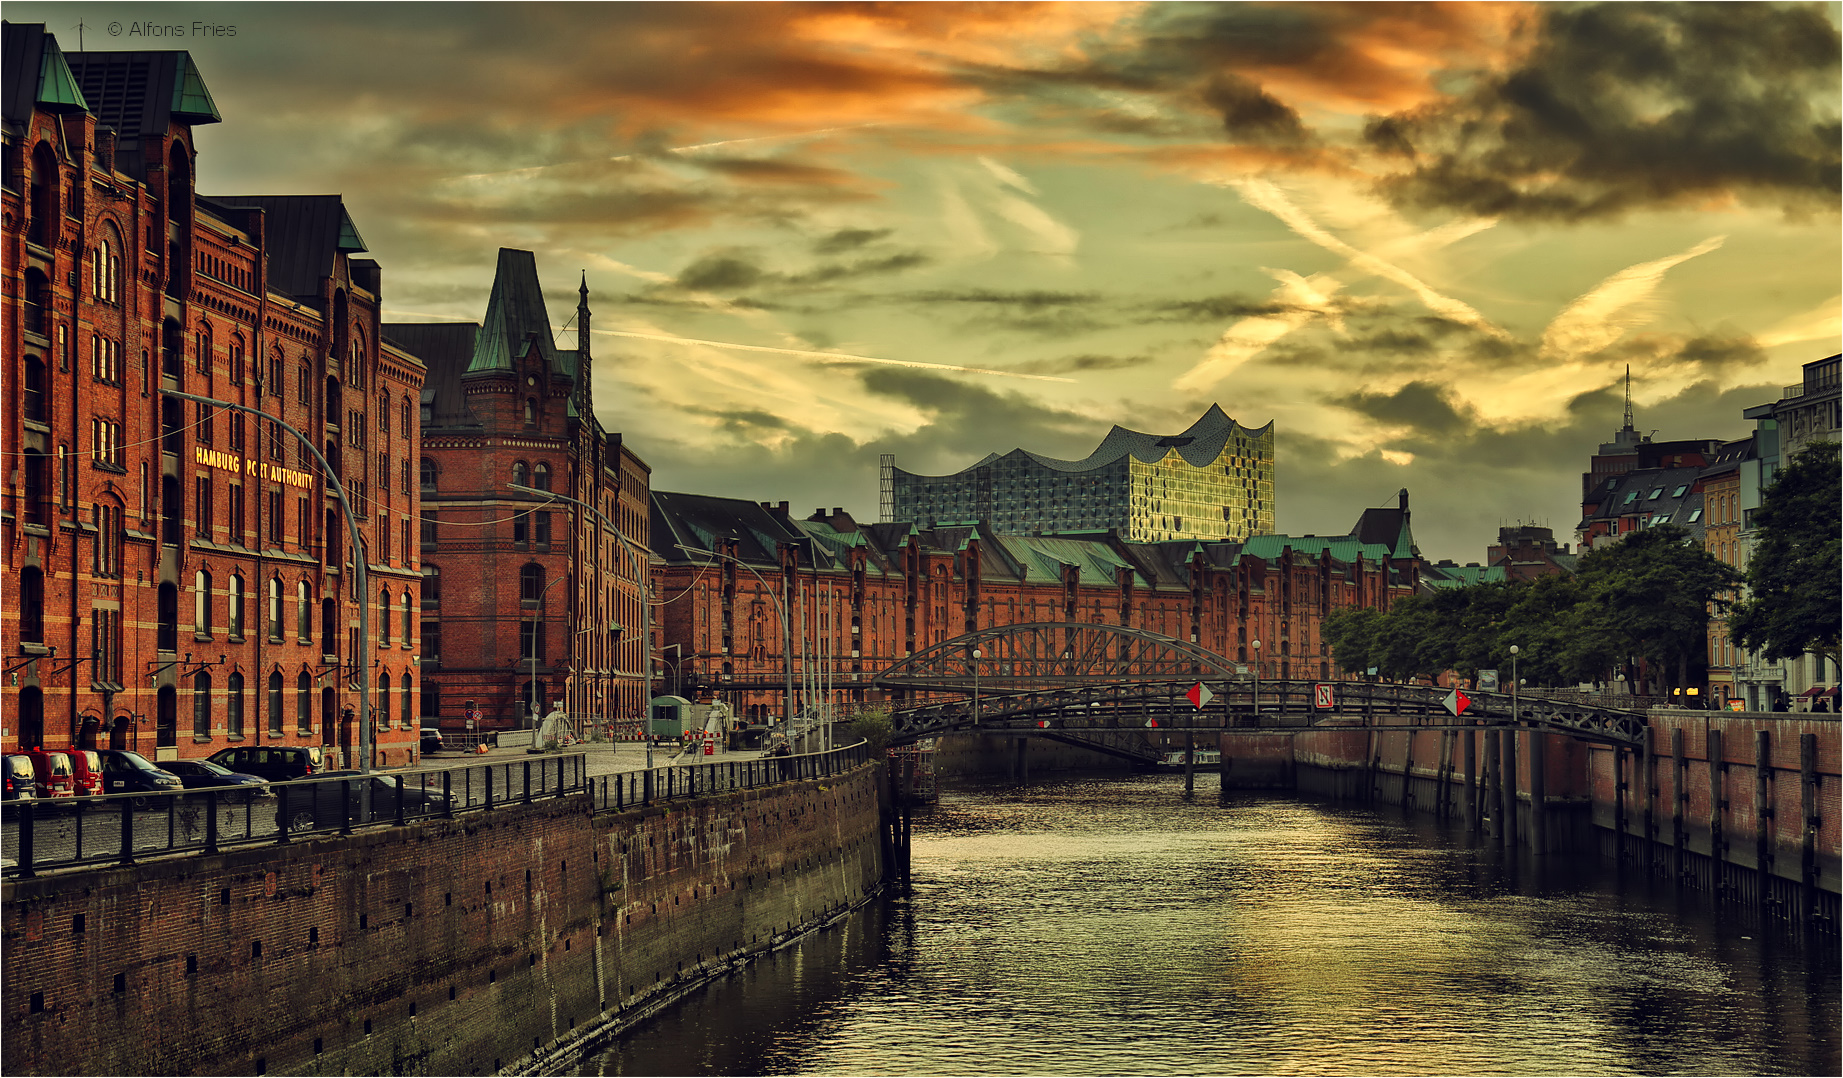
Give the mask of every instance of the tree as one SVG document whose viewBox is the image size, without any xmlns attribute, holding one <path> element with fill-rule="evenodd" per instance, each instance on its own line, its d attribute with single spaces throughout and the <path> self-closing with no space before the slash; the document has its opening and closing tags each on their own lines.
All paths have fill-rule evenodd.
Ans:
<svg viewBox="0 0 1843 1078">
<path fill-rule="evenodd" d="M 851 721 L 848 727 L 850 733 L 866 741 L 873 757 L 880 754 L 894 734 L 893 724 L 888 709 L 874 708 L 859 712 Z"/>
<path fill-rule="evenodd" d="M 1592 606 L 1577 628 L 1618 643 L 1629 657 L 1644 659 L 1665 690 L 1689 682 L 1691 667 L 1705 665 L 1710 605 L 1726 606 L 1718 596 L 1740 584 L 1741 575 L 1696 545 L 1687 529 L 1667 524 L 1632 533 L 1617 543 L 1593 549 L 1581 559 L 1578 577 Z"/>
<path fill-rule="evenodd" d="M 1369 667 L 1378 665 L 1375 645 L 1380 627 L 1386 616 L 1383 612 L 1371 608 L 1351 607 L 1333 611 L 1325 621 L 1323 635 L 1340 667 L 1351 674 L 1363 675 L 1368 672 Z"/>
<path fill-rule="evenodd" d="M 1843 607 L 1843 569 L 1839 560 L 1840 492 L 1838 442 L 1814 443 L 1790 461 L 1764 495 L 1761 507 L 1753 513 L 1755 540 L 1745 578 L 1750 597 L 1734 605 L 1728 622 L 1733 643 L 1771 661 L 1816 651 L 1835 663 L 1839 661 L 1839 609 Z"/>
</svg>

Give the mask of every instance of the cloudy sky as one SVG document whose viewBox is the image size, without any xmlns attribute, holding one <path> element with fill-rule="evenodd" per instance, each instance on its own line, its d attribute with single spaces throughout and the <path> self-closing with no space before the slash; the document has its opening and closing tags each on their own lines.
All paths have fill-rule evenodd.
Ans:
<svg viewBox="0 0 1843 1078">
<path fill-rule="evenodd" d="M 879 453 L 916 472 L 946 472 L 1018 446 L 1066 458 L 1086 455 L 1114 423 L 1159 433 L 1180 431 L 1215 402 L 1248 427 L 1276 422 L 1278 528 L 1295 533 L 1344 533 L 1362 509 L 1411 490 L 1418 540 L 1429 555 L 1479 561 L 1499 524 L 1543 522 L 1571 540 L 1586 457 L 1621 424 L 1623 374 L 1630 365 L 1638 427 L 1662 438 L 1742 436 L 1741 408 L 1777 397 L 1805 362 L 1839 350 L 1839 10 L 1833 5 L 1214 4 L 66 5 L 15 1 L 8 20 L 47 23 L 66 47 L 135 48 L 188 48 L 197 59 L 225 120 L 199 136 L 201 192 L 343 193 L 383 272 L 391 320 L 479 320 L 499 246 L 534 249 L 560 334 L 585 270 L 593 293 L 597 412 L 653 466 L 654 487 L 834 507 L 875 520 Z M 135 35 L 149 20 L 180 26 L 172 37 Z"/>
</svg>

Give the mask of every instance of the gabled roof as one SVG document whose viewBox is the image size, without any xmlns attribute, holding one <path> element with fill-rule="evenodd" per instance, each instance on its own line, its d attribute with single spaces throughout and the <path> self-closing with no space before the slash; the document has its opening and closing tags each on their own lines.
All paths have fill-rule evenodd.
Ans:
<svg viewBox="0 0 1843 1078">
<path fill-rule="evenodd" d="M 652 491 L 652 550 L 669 564 L 709 560 L 699 555 L 687 554 L 678 544 L 704 550 L 714 550 L 712 543 L 719 539 L 737 539 L 737 557 L 746 564 L 779 566 L 778 546 L 784 542 L 806 549 L 812 546 L 804 532 L 790 530 L 781 518 L 754 501 L 674 492 Z"/>
<path fill-rule="evenodd" d="M 133 140 L 165 135 L 172 120 L 195 126 L 222 122 L 213 99 L 188 51 L 126 51 L 122 52 L 82 52 L 67 54 L 72 72 L 98 121 L 114 128 L 121 137 Z"/>
<path fill-rule="evenodd" d="M 86 111 L 88 104 L 53 34 L 46 31 L 43 24 L 23 24 L 3 23 L 4 59 L 3 79 L 4 115 L 9 125 L 23 129 L 35 106 L 57 113 Z"/>
<path fill-rule="evenodd" d="M 531 344 L 535 344 L 548 369 L 574 376 L 574 354 L 570 370 L 564 371 L 560 366 L 536 268 L 534 252 L 501 248 L 485 317 L 467 370 L 470 374 L 512 370 L 515 361 L 526 353 Z"/>
<path fill-rule="evenodd" d="M 472 355 L 479 326 L 473 323 L 385 323 L 380 330 L 386 340 L 422 360 L 427 368 L 421 400 L 430 407 L 430 419 L 424 429 L 479 425 L 461 390 L 460 377 Z"/>
<path fill-rule="evenodd" d="M 213 196 L 210 201 L 224 206 L 261 209 L 265 219 L 263 238 L 268 257 L 270 289 L 318 308 L 321 301 L 321 281 L 334 271 L 337 254 L 355 254 L 367 249 L 343 203 L 342 195 L 249 195 Z"/>
<path fill-rule="evenodd" d="M 1401 504 L 1395 507 L 1365 509 L 1351 535 L 1364 544 L 1385 547 L 1394 558 L 1408 558 L 1414 556 L 1415 546 L 1410 528 L 1410 513 L 1406 506 L 1407 491 L 1403 490 L 1400 494 Z"/>
</svg>

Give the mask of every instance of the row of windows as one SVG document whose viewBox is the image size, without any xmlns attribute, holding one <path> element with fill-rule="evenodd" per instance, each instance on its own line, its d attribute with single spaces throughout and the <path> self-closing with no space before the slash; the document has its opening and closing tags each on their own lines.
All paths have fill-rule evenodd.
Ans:
<svg viewBox="0 0 1843 1078">
<path fill-rule="evenodd" d="M 373 713 L 374 725 L 381 729 L 389 726 L 395 713 L 407 727 L 416 711 L 413 676 L 405 672 L 395 692 L 390 674 L 384 672 L 379 678 L 376 703 Z M 214 679 L 208 670 L 200 670 L 191 677 L 191 687 L 194 737 L 212 738 L 216 706 L 214 700 Z M 245 679 L 239 671 L 227 675 L 223 694 L 224 732 L 229 737 L 245 736 Z M 295 711 L 297 734 L 311 734 L 313 722 L 313 678 L 306 670 L 295 677 Z M 284 678 L 278 670 L 267 678 L 267 713 L 269 734 L 280 737 L 284 727 Z"/>
</svg>

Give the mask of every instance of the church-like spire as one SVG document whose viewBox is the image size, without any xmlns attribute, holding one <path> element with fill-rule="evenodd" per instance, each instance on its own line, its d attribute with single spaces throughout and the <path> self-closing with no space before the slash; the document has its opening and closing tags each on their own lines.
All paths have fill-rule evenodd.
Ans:
<svg viewBox="0 0 1843 1078">
<path fill-rule="evenodd" d="M 1630 367 L 1628 363 L 1625 373 L 1625 382 L 1624 413 L 1623 429 L 1627 431 L 1633 430 L 1633 416 Z"/>
<path fill-rule="evenodd" d="M 584 422 L 592 424 L 594 415 L 592 399 L 592 374 L 590 328 L 591 313 L 588 304 L 588 290 L 586 282 L 586 271 L 583 271 L 579 291 L 579 303 L 577 311 L 577 410 Z"/>
</svg>

